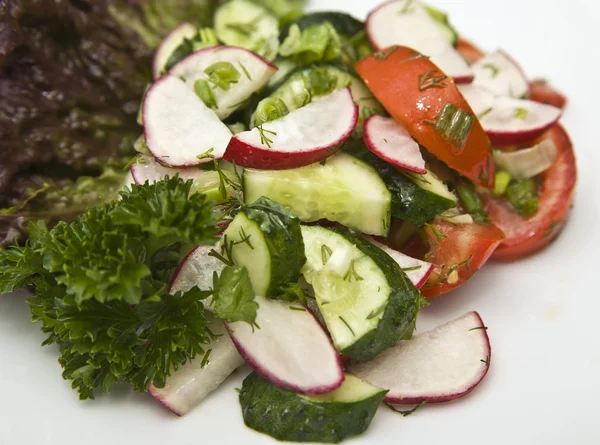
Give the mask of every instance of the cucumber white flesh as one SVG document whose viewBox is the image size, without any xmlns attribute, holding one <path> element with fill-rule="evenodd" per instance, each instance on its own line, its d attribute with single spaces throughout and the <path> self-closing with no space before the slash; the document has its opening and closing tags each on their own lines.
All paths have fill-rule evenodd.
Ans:
<svg viewBox="0 0 600 445">
<path fill-rule="evenodd" d="M 443 182 L 431 171 L 427 171 L 424 175 L 409 175 L 408 177 L 418 186 L 422 189 L 444 198 L 451 200 L 455 202 L 458 202 L 456 195 L 450 191 L 447 185 Z"/>
<path fill-rule="evenodd" d="M 471 312 L 428 333 L 417 334 L 412 340 L 401 342 L 396 347 L 386 351 L 373 361 L 350 365 L 349 372 L 373 384 L 390 390 L 384 399 L 388 402 L 398 404 L 437 403 L 450 401 L 466 395 L 478 385 L 488 372 L 491 359 L 491 348 L 486 328 L 477 312 Z"/>
<path fill-rule="evenodd" d="M 172 54 L 181 44 L 184 40 L 193 38 L 198 32 L 198 28 L 190 23 L 184 21 L 171 31 L 162 41 L 156 50 L 153 60 L 153 76 L 155 80 L 162 74 Z"/>
<path fill-rule="evenodd" d="M 183 416 L 201 403 L 207 395 L 213 391 L 233 372 L 245 363 L 235 347 L 222 321 L 214 319 L 209 323 L 209 327 L 214 334 L 218 336 L 210 344 L 205 346 L 206 351 L 211 350 L 204 367 L 202 367 L 203 357 L 199 356 L 172 372 L 163 388 L 158 388 L 151 385 L 148 392 L 164 406 L 178 416 Z"/>
<path fill-rule="evenodd" d="M 213 64 L 221 62 L 230 62 L 240 75 L 238 81 L 229 85 L 229 89 L 225 90 L 213 85 L 211 89 L 216 105 L 215 112 L 220 119 L 225 119 L 242 106 L 247 99 L 254 93 L 262 89 L 277 70 L 275 66 L 254 52 L 242 48 L 218 46 L 199 50 L 177 63 L 168 73 L 184 79 L 189 88 L 193 90 L 196 81 L 201 80 L 208 81 L 209 77 L 204 71 Z"/>
<path fill-rule="evenodd" d="M 472 84 L 486 88 L 496 95 L 518 98 L 525 98 L 529 93 L 529 82 L 520 66 L 509 56 L 502 49 L 487 55 L 475 63 L 471 67 L 476 75 Z"/>
<path fill-rule="evenodd" d="M 251 367 L 263 377 L 279 387 L 303 394 L 321 394 L 330 392 L 339 387 L 344 379 L 341 361 L 327 334 L 310 311 L 297 304 L 257 296 L 255 301 L 259 306 L 256 319 L 256 327 L 244 322 L 227 323 L 228 330 L 237 349 Z"/>
<path fill-rule="evenodd" d="M 367 119 L 364 125 L 363 136 L 365 143 L 371 152 L 387 162 L 397 167 L 420 174 L 426 174 L 425 163 L 418 143 L 412 138 L 410 134 L 402 125 L 392 118 L 388 118 L 375 115 Z"/>
<path fill-rule="evenodd" d="M 156 161 L 154 157 L 145 155 L 141 155 L 136 162 L 136 163 L 131 166 L 130 170 L 133 180 L 137 184 L 143 184 L 147 182 L 151 184 L 163 180 L 167 176 L 172 177 L 177 174 L 184 180 L 196 180 L 206 172 L 197 168 L 171 168 L 163 166 Z"/>
<path fill-rule="evenodd" d="M 302 396 L 289 391 L 281 390 L 263 379 L 253 372 L 244 380 L 239 398 L 245 423 L 248 427 L 267 434 L 280 441 L 338 443 L 351 436 L 362 434 L 369 426 L 387 392 L 351 375 L 346 375 L 343 385 L 330 393 L 319 396 Z"/>
<path fill-rule="evenodd" d="M 246 208 L 234 218 L 223 234 L 223 243 L 232 244 L 231 256 L 234 263 L 247 269 L 255 293 L 260 296 L 277 297 L 281 295 L 282 289 L 290 283 L 296 283 L 300 276 L 300 271 L 305 262 L 303 241 L 299 220 L 291 215 L 285 208 L 263 197 Z"/>
<path fill-rule="evenodd" d="M 216 249 L 219 247 L 207 246 L 199 246 L 189 253 L 179 266 L 170 285 L 169 294 L 175 294 L 178 292 L 186 292 L 196 286 L 203 290 L 211 290 L 213 287 L 213 276 L 215 272 L 220 275 L 225 266 L 223 262 L 217 258 L 209 255 L 212 249 Z M 212 312 L 213 308 L 212 296 L 209 296 L 204 302 L 205 309 Z"/>
<path fill-rule="evenodd" d="M 435 265 L 424 261 L 413 258 L 379 242 L 373 238 L 368 238 L 369 242 L 370 242 L 390 256 L 400 267 L 406 274 L 417 289 L 420 289 L 425 283 L 433 271 Z"/>
<path fill-rule="evenodd" d="M 321 161 L 333 155 L 337 147 L 349 138 L 355 128 L 358 118 L 358 110 L 353 100 L 350 90 L 346 88 L 332 93 L 316 100 L 279 119 L 264 124 L 251 130 L 235 135 L 231 140 L 223 159 L 245 167 L 269 170 L 280 170 L 301 167 Z"/>
<path fill-rule="evenodd" d="M 180 79 L 171 75 L 165 75 L 155 82 L 148 91 L 143 102 L 143 116 L 145 139 L 148 148 L 154 157 L 162 163 L 174 167 L 187 167 L 197 165 L 221 158 L 232 135 L 227 126 L 223 124 L 213 110 L 209 109 L 195 93 Z M 209 152 L 215 158 L 205 157 L 199 160 L 198 156 Z"/>
<path fill-rule="evenodd" d="M 558 150 L 552 138 L 548 138 L 531 147 L 510 152 L 495 149 L 493 152 L 494 160 L 498 169 L 504 170 L 511 174 L 511 176 L 517 179 L 527 179 L 535 177 L 552 166 L 558 154 Z"/>
<path fill-rule="evenodd" d="M 262 196 L 266 196 L 285 206 L 302 221 L 311 222 L 323 219 L 336 222 L 367 234 L 386 236 L 390 225 L 391 194 L 377 172 L 369 165 L 345 153 L 338 153 L 326 161 L 323 165 L 319 163 L 297 169 L 277 171 L 267 171 L 247 169 L 244 174 L 244 197 L 247 204 L 253 203 Z"/>
<path fill-rule="evenodd" d="M 427 56 L 447 75 L 453 78 L 458 83 L 470 83 L 473 79 L 473 72 L 466 62 L 449 41 L 446 34 L 420 3 L 413 0 L 398 0 L 384 3 L 369 14 L 366 23 L 366 32 L 371 43 L 378 51 L 394 45 L 400 45 L 409 47 Z"/>
<path fill-rule="evenodd" d="M 498 146 L 525 143 L 532 141 L 558 122 L 562 115 L 563 111 L 553 106 L 529 100 L 497 96 L 485 88 L 474 85 L 462 85 L 459 89 L 479 119 L 483 127 L 493 144 Z"/>
<path fill-rule="evenodd" d="M 214 27 L 219 40 L 228 45 L 241 47 L 252 50 L 258 50 L 261 45 L 268 41 L 275 40 L 278 44 L 279 28 L 279 19 L 266 8 L 255 2 L 248 0 L 232 0 L 221 5 L 215 13 L 214 20 Z M 277 54 L 277 48 L 274 48 L 276 54 Z"/>
<path fill-rule="evenodd" d="M 307 282 L 312 285 L 319 308 L 336 347 L 341 353 L 360 361 L 370 360 L 387 348 L 395 345 L 400 338 L 410 337 L 414 328 L 414 319 L 420 307 L 420 295 L 406 275 L 390 256 L 362 238 L 317 226 L 302 226 L 302 232 L 305 244 L 307 262 L 302 271 Z"/>
</svg>

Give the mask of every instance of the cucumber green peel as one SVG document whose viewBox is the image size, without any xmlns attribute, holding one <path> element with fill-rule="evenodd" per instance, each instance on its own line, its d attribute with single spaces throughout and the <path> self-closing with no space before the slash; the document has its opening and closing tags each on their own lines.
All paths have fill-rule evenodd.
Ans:
<svg viewBox="0 0 600 445">
<path fill-rule="evenodd" d="M 307 282 L 313 286 L 318 305 L 336 347 L 341 353 L 359 361 L 372 360 L 385 350 L 396 345 L 399 340 L 412 338 L 417 314 L 425 301 L 396 262 L 380 249 L 361 237 L 351 233 L 314 226 L 303 226 L 302 231 L 305 243 L 307 261 L 302 271 Z"/>
<path fill-rule="evenodd" d="M 289 391 L 280 389 L 265 380 L 256 373 L 251 373 L 244 381 L 239 397 L 245 424 L 252 429 L 265 433 L 281 441 L 338 443 L 348 437 L 363 433 L 369 426 L 388 391 L 375 387 L 353 375 L 346 375 L 345 380 L 341 387 L 329 393 L 318 396 L 302 396 Z"/>
</svg>

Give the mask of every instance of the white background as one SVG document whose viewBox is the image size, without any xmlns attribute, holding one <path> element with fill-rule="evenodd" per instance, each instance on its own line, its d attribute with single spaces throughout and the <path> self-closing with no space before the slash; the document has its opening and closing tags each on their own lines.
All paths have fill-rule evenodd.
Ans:
<svg viewBox="0 0 600 445">
<path fill-rule="evenodd" d="M 493 351 L 491 369 L 486 379 L 470 396 L 453 403 L 425 407 L 406 419 L 382 407 L 366 435 L 346 442 L 351 444 L 378 443 L 489 445 L 526 445 L 600 444 L 598 422 L 600 390 L 600 342 L 597 329 L 600 312 L 600 295 L 596 283 L 600 268 L 596 257 L 600 244 L 598 168 L 600 164 L 598 46 L 600 42 L 600 4 L 592 0 L 551 0 L 453 1 L 431 0 L 432 4 L 446 9 L 460 32 L 487 50 L 502 47 L 521 62 L 527 74 L 547 77 L 569 96 L 570 104 L 563 121 L 572 136 L 577 152 L 580 179 L 575 207 L 565 233 L 543 253 L 515 264 L 494 264 L 486 267 L 463 288 L 438 300 L 422 312 L 419 325 L 421 331 L 454 318 L 470 310 L 478 310 L 489 328 Z M 62 378 L 54 348 L 39 348 L 43 338 L 38 326 L 29 323 L 29 312 L 22 295 L 0 296 L 0 445 L 38 444 L 180 445 L 210 443 L 270 444 L 276 442 L 244 427 L 234 388 L 240 386 L 244 373 L 239 372 L 191 414 L 179 420 L 146 395 L 129 393 L 125 388 L 91 402 L 81 402 Z M 361 18 L 378 2 L 332 0 L 312 3 L 312 9 L 344 9 Z"/>
</svg>

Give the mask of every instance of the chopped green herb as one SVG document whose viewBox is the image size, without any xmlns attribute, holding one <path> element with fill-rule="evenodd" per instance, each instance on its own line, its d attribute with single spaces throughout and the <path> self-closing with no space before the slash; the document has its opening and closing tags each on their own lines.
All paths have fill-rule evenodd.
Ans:
<svg viewBox="0 0 600 445">
<path fill-rule="evenodd" d="M 447 141 L 459 148 L 463 148 L 470 133 L 475 118 L 470 113 L 465 111 L 450 103 L 446 103 L 439 115 L 436 122 L 425 121 L 424 123 L 434 125 L 438 133 Z"/>
<path fill-rule="evenodd" d="M 489 107 L 477 116 L 478 119 L 480 120 L 484 118 L 486 116 L 493 111 L 493 107 Z"/>
<path fill-rule="evenodd" d="M 549 237 L 553 235 L 558 227 L 560 227 L 562 223 L 561 221 L 555 221 L 549 226 L 548 230 L 545 233 L 544 237 Z"/>
<path fill-rule="evenodd" d="M 448 76 L 444 75 L 437 76 L 433 75 L 439 70 L 430 70 L 421 76 L 420 75 L 419 83 L 419 87 L 420 91 L 424 91 L 426 89 L 434 87 L 443 88 L 448 85 L 442 82 L 448 78 Z"/>
<path fill-rule="evenodd" d="M 499 197 L 503 196 L 505 194 L 508 187 L 513 177 L 508 172 L 504 171 L 498 171 L 495 175 L 495 186 L 493 192 L 494 196 Z"/>
<path fill-rule="evenodd" d="M 49 184 L 44 184 L 41 188 L 37 190 L 32 193 L 24 200 L 20 203 L 11 207 L 3 209 L 0 209 L 0 215 L 10 215 L 21 210 L 25 208 L 28 204 L 39 196 L 48 191 L 52 188 Z"/>
<path fill-rule="evenodd" d="M 339 318 L 346 326 L 349 329 L 353 336 L 355 336 L 355 334 L 353 330 L 350 326 L 342 316 L 339 316 Z"/>
<path fill-rule="evenodd" d="M 496 65 L 489 63 L 487 63 L 483 65 L 483 67 L 490 70 L 493 78 L 497 77 L 500 72 L 500 70 Z"/>
<path fill-rule="evenodd" d="M 403 415 L 401 416 L 406 417 L 412 414 L 426 402 L 427 401 L 423 400 L 413 408 L 409 410 L 400 410 L 394 407 L 392 404 L 386 403 L 384 404 L 393 411 L 397 413 Z"/>
<path fill-rule="evenodd" d="M 414 9 L 410 9 L 414 2 L 414 0 L 406 0 L 405 3 L 402 8 L 398 13 L 398 15 L 401 15 L 414 12 Z"/>
<path fill-rule="evenodd" d="M 489 367 L 489 356 L 487 356 L 486 359 L 481 359 L 480 361 L 485 364 L 485 365 Z"/>
<path fill-rule="evenodd" d="M 478 194 L 472 184 L 465 181 L 461 181 L 456 184 L 456 191 L 461 202 L 465 210 L 477 220 L 480 222 L 485 222 L 489 221 L 489 217 Z"/>
<path fill-rule="evenodd" d="M 354 258 L 350 263 L 350 265 L 348 270 L 343 279 L 348 281 L 351 282 L 354 278 L 354 281 L 361 281 L 364 279 L 356 272 L 355 268 L 355 264 L 356 260 Z"/>
<path fill-rule="evenodd" d="M 240 238 L 240 241 L 235 242 L 234 245 L 245 244 L 247 244 L 250 249 L 254 251 L 254 247 L 252 244 L 250 240 L 251 235 L 247 235 L 243 227 L 241 227 L 239 234 Z"/>
<path fill-rule="evenodd" d="M 327 245 L 323 244 L 321 247 L 321 252 L 323 265 L 326 265 L 333 252 Z"/>
<path fill-rule="evenodd" d="M 203 71 L 209 76 L 209 81 L 217 87 L 225 91 L 229 91 L 232 84 L 238 82 L 241 76 L 240 72 L 229 62 L 222 61 L 212 64 Z"/>
<path fill-rule="evenodd" d="M 524 120 L 526 119 L 530 111 L 524 108 L 517 108 L 515 111 L 514 117 L 517 119 Z"/>
<path fill-rule="evenodd" d="M 256 25 L 253 23 L 248 22 L 248 23 L 239 22 L 237 23 L 230 23 L 225 26 L 226 28 L 236 32 L 246 37 L 250 37 L 254 33 L 256 32 Z"/>
<path fill-rule="evenodd" d="M 532 216 L 537 212 L 539 204 L 539 198 L 537 194 L 537 189 L 535 181 L 532 179 L 528 179 L 524 180 L 513 180 L 508 187 L 506 191 L 506 197 L 516 211 L 523 216 L 527 218 Z"/>
<path fill-rule="evenodd" d="M 203 368 L 207 365 L 209 364 L 209 357 L 212 351 L 212 349 L 208 349 L 205 353 L 203 358 L 201 362 L 201 368 Z"/>
<path fill-rule="evenodd" d="M 215 99 L 211 88 L 208 81 L 204 79 L 199 79 L 194 82 L 194 91 L 196 94 L 208 108 L 216 108 L 217 104 Z"/>
<path fill-rule="evenodd" d="M 262 124 L 257 127 L 257 128 L 259 132 L 261 140 L 261 145 L 265 145 L 269 148 L 271 148 L 272 140 L 265 134 L 277 135 L 277 133 L 263 128 Z"/>
<path fill-rule="evenodd" d="M 387 307 L 387 304 L 386 304 L 375 310 L 372 312 L 367 316 L 367 320 L 373 319 L 379 315 L 384 312 Z"/>
<path fill-rule="evenodd" d="M 488 327 L 484 326 L 480 327 L 476 327 L 471 329 L 469 329 L 469 331 L 484 330 L 488 330 Z"/>
<path fill-rule="evenodd" d="M 290 306 L 289 309 L 295 311 L 299 311 L 306 312 L 306 309 L 302 307 L 300 307 Z"/>
<path fill-rule="evenodd" d="M 243 72 L 247 78 L 248 80 L 252 81 L 252 78 L 250 74 L 243 64 L 240 61 L 239 63 L 240 67 L 241 67 Z"/>
<path fill-rule="evenodd" d="M 441 241 L 447 237 L 446 235 L 433 225 L 428 223 L 423 224 L 433 232 L 436 237 L 438 241 Z"/>
<path fill-rule="evenodd" d="M 200 160 L 204 159 L 208 159 L 206 158 L 214 159 L 214 155 L 212 153 L 214 152 L 214 148 L 210 148 L 205 152 L 201 154 L 196 156 L 198 160 L 199 158 Z"/>
<path fill-rule="evenodd" d="M 402 268 L 402 269 L 404 272 L 408 272 L 418 270 L 419 270 L 423 267 L 420 265 L 415 266 L 406 268 Z"/>
</svg>

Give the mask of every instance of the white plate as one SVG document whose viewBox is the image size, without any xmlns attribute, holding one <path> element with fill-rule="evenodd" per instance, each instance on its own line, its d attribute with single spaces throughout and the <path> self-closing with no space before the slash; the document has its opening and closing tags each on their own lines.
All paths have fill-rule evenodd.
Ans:
<svg viewBox="0 0 600 445">
<path fill-rule="evenodd" d="M 600 444 L 597 401 L 600 397 L 600 338 L 596 330 L 600 312 L 600 293 L 595 284 L 598 272 L 597 251 L 600 247 L 598 176 L 600 144 L 597 134 L 599 109 L 597 44 L 600 40 L 600 4 L 591 0 L 527 0 L 482 1 L 470 0 L 448 2 L 430 1 L 447 9 L 460 32 L 488 50 L 501 46 L 516 58 L 530 75 L 545 76 L 568 95 L 570 103 L 563 121 L 572 137 L 577 151 L 580 178 L 576 205 L 564 234 L 543 253 L 515 264 L 488 264 L 463 288 L 436 301 L 421 314 L 419 329 L 426 329 L 472 310 L 478 310 L 488 326 L 494 352 L 490 372 L 479 388 L 462 400 L 437 406 L 426 406 L 405 419 L 382 407 L 366 435 L 347 442 L 354 444 L 378 443 L 488 445 L 529 445 Z M 43 339 L 38 326 L 29 324 L 29 312 L 21 294 L 0 297 L 0 378 L 3 388 L 0 398 L 0 445 L 69 445 L 74 444 L 147 445 L 220 443 L 252 445 L 277 443 L 244 427 L 234 388 L 240 386 L 244 374 L 235 375 L 186 418 L 176 418 L 145 394 L 130 393 L 124 388 L 94 401 L 82 402 L 61 377 L 55 349 L 38 347 Z M 313 1 L 313 9 L 342 9 L 363 18 L 376 1 Z"/>
</svg>

